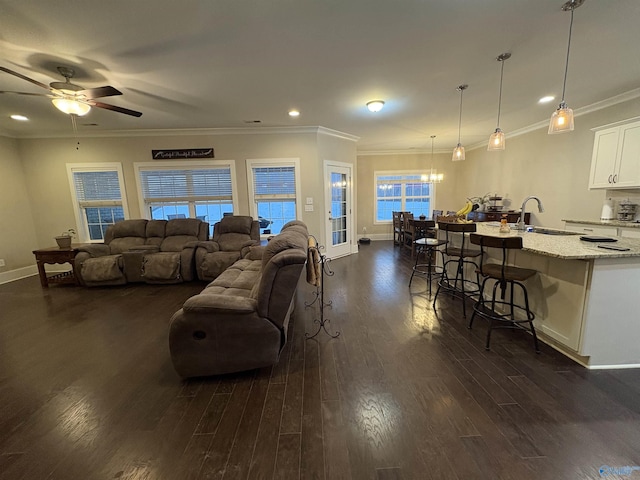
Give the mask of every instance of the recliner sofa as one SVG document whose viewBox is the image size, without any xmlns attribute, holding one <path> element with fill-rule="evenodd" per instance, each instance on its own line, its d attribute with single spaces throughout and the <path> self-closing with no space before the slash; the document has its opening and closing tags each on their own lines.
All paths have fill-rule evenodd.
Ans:
<svg viewBox="0 0 640 480">
<path fill-rule="evenodd" d="M 208 236 L 208 223 L 195 219 L 151 220 L 139 219 L 120 221 L 106 229 L 104 244 L 89 244 L 80 247 L 75 259 L 75 271 L 81 284 L 88 286 L 97 286 L 120 285 L 130 282 L 165 283 L 175 283 L 192 280 L 196 277 L 194 260 L 195 250 L 199 241 L 205 241 Z"/>
<path fill-rule="evenodd" d="M 235 262 L 213 281 L 199 294 L 188 299 L 180 310 L 174 314 L 170 322 L 169 343 L 173 365 L 180 376 L 187 377 L 214 375 L 242 371 L 275 364 L 286 341 L 287 330 L 294 303 L 294 297 L 300 277 L 307 260 L 308 233 L 305 223 L 294 220 L 285 225 L 279 234 L 272 238 L 266 246 L 251 246 L 245 257 Z"/>
</svg>

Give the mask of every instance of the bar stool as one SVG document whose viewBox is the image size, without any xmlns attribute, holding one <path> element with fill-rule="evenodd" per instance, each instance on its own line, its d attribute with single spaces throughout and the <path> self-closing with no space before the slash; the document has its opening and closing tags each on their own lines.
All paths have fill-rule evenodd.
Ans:
<svg viewBox="0 0 640 480">
<path fill-rule="evenodd" d="M 529 307 L 528 295 L 526 287 L 522 282 L 536 274 L 536 270 L 507 265 L 508 250 L 522 249 L 522 237 L 518 236 L 510 237 L 498 237 L 471 233 L 470 242 L 480 246 L 481 255 L 478 273 L 484 277 L 481 286 L 478 300 L 474 307 L 474 312 L 467 327 L 471 329 L 476 314 L 489 320 L 485 350 L 490 350 L 490 343 L 492 328 L 506 328 L 526 330 L 521 324 L 528 323 L 534 342 L 535 352 L 539 353 L 538 341 L 533 322 L 535 316 Z M 502 260 L 500 264 L 484 262 L 487 248 L 498 248 L 502 250 Z M 489 280 L 495 280 L 492 290 L 492 294 L 489 308 L 484 297 L 485 286 Z M 524 305 L 514 304 L 514 285 L 519 286 L 523 295 Z M 516 311 L 524 313 L 525 318 L 516 318 Z M 509 299 L 505 301 L 506 288 L 509 287 Z M 496 299 L 498 286 L 500 290 L 500 300 Z M 496 312 L 497 307 L 506 313 Z"/>
<path fill-rule="evenodd" d="M 433 305 L 434 307 L 438 296 L 441 290 L 444 289 L 452 293 L 453 296 L 458 296 L 462 299 L 463 315 L 466 319 L 466 300 L 467 296 L 476 294 L 480 291 L 479 276 L 477 272 L 478 266 L 473 260 L 467 260 L 481 255 L 481 251 L 467 248 L 466 243 L 468 239 L 467 235 L 476 231 L 476 223 L 458 223 L 438 221 L 438 229 L 445 232 L 445 238 L 447 245 L 444 250 L 440 250 L 442 254 L 443 270 L 434 299 Z M 466 279 L 464 270 L 466 265 L 472 265 L 477 278 L 473 281 Z M 452 246 L 450 235 L 451 233 L 460 234 L 461 242 L 459 247 Z M 454 279 L 450 278 L 447 269 L 450 264 L 454 265 L 456 273 Z M 471 288 L 467 288 L 467 284 L 471 284 Z"/>
<path fill-rule="evenodd" d="M 409 287 L 411 287 L 412 280 L 415 274 L 426 276 L 427 280 L 429 293 L 431 297 L 432 289 L 431 285 L 433 276 L 442 276 L 442 271 L 437 272 L 438 267 L 433 263 L 433 259 L 438 248 L 439 247 L 446 244 L 446 241 L 435 238 L 424 237 L 419 239 L 414 242 L 416 246 L 416 259 L 410 279 L 409 283 Z M 419 263 L 420 255 L 423 252 L 426 256 L 426 263 Z M 435 225 L 435 222 L 431 222 Z"/>
</svg>

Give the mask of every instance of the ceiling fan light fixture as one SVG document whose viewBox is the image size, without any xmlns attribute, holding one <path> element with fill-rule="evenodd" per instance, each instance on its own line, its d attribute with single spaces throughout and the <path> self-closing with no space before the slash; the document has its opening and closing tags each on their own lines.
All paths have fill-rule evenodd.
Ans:
<svg viewBox="0 0 640 480">
<path fill-rule="evenodd" d="M 72 114 L 80 116 L 84 116 L 91 110 L 91 106 L 85 103 L 79 102 L 73 99 L 65 98 L 55 98 L 51 100 L 53 104 L 57 109 L 66 114 Z"/>
<path fill-rule="evenodd" d="M 367 103 L 366 105 L 370 112 L 375 113 L 381 111 L 384 106 L 385 102 L 381 100 L 376 100 L 368 102 Z"/>
<path fill-rule="evenodd" d="M 574 14 L 574 10 L 582 5 L 585 0 L 568 0 L 562 7 L 562 11 L 571 11 L 571 17 L 569 29 L 569 35 L 566 58 L 562 94 L 562 99 L 557 110 L 552 114 L 549 125 L 548 134 L 556 134 L 574 131 L 574 119 L 573 110 L 569 108 L 565 102 L 565 95 L 571 43 Z"/>
</svg>

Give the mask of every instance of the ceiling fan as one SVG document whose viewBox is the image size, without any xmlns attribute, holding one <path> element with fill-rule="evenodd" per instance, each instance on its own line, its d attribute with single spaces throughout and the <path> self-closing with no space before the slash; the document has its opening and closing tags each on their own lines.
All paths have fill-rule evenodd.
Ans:
<svg viewBox="0 0 640 480">
<path fill-rule="evenodd" d="M 13 75 L 49 91 L 50 92 L 45 94 L 22 92 L 0 91 L 0 94 L 13 94 L 33 96 L 41 96 L 50 98 L 54 106 L 61 111 L 67 114 L 82 116 L 87 114 L 93 106 L 137 117 L 141 117 L 142 113 L 137 111 L 101 102 L 94 99 L 111 96 L 122 95 L 120 91 L 111 86 L 106 86 L 94 88 L 86 89 L 78 85 L 71 83 L 70 79 L 74 77 L 75 72 L 72 68 L 61 66 L 57 67 L 58 72 L 65 78 L 65 82 L 51 82 L 49 86 L 7 68 L 0 66 L 0 71 Z"/>
</svg>

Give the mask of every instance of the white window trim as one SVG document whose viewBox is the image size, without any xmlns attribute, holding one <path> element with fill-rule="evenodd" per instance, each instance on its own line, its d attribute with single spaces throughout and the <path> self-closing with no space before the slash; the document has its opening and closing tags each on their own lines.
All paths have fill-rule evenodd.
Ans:
<svg viewBox="0 0 640 480">
<path fill-rule="evenodd" d="M 129 210 L 122 166 L 120 162 L 106 162 L 102 163 L 67 163 L 66 166 L 69 183 L 74 209 L 74 213 L 76 224 L 76 230 L 78 234 L 78 240 L 83 243 L 102 243 L 104 240 L 90 240 L 88 226 L 84 219 L 80 205 L 76 194 L 73 174 L 76 172 L 85 172 L 96 171 L 100 172 L 109 171 L 116 171 L 118 176 L 118 181 L 120 186 L 122 207 L 125 219 L 130 219 Z"/>
<path fill-rule="evenodd" d="M 374 206 L 373 221 L 374 225 L 391 225 L 393 220 L 383 221 L 378 220 L 378 199 L 377 194 L 378 180 L 378 176 L 407 175 L 428 175 L 428 171 L 416 169 L 417 170 L 378 170 L 374 171 L 373 180 Z M 430 183 L 431 187 L 430 189 L 431 195 L 429 196 L 432 207 L 431 210 L 433 210 L 433 205 L 435 205 L 436 191 L 436 183 Z M 401 198 L 406 202 L 404 188 L 401 193 Z"/>
<path fill-rule="evenodd" d="M 231 176 L 232 198 L 231 202 L 234 214 L 238 212 L 237 193 L 237 179 L 235 167 L 235 160 L 214 160 L 202 161 L 193 160 L 189 161 L 166 161 L 144 162 L 134 162 L 134 170 L 141 218 L 150 219 L 150 212 L 146 208 L 140 176 L 140 170 L 171 170 L 187 168 L 210 168 L 229 167 Z"/>
<path fill-rule="evenodd" d="M 255 200 L 253 167 L 275 167 L 294 166 L 295 186 L 296 218 L 301 221 L 302 215 L 301 186 L 300 177 L 300 158 L 266 158 L 264 159 L 246 159 L 247 177 L 247 187 L 249 199 L 249 207 L 250 215 L 256 220 L 258 219 L 257 204 Z M 265 237 L 270 235 L 261 235 Z"/>
</svg>

